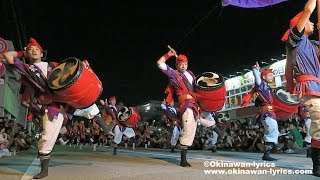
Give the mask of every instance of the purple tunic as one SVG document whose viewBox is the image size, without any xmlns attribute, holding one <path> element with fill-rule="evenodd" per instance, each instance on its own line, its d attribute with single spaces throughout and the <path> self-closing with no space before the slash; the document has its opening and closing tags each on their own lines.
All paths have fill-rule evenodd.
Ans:
<svg viewBox="0 0 320 180">
<path fill-rule="evenodd" d="M 320 78 L 320 66 L 318 56 L 318 49 L 319 41 L 311 41 L 303 34 L 295 34 L 292 30 L 286 43 L 287 53 L 287 66 L 286 73 L 291 73 L 288 71 L 292 71 L 293 77 L 301 75 L 311 75 Z M 320 96 L 320 83 L 315 81 L 306 81 L 305 92 L 303 92 L 303 95 L 313 95 Z M 295 85 L 293 93 L 297 94 L 301 94 L 302 88 L 300 81 Z"/>
<path fill-rule="evenodd" d="M 41 81 L 40 77 L 41 78 L 45 77 L 43 73 L 40 68 L 34 65 L 29 65 L 29 66 L 16 57 L 14 61 L 13 67 L 21 74 L 23 78 L 28 84 L 34 88 L 35 96 L 37 97 L 44 94 L 50 94 L 49 88 L 46 84 L 40 83 Z M 60 110 L 56 103 L 53 103 L 55 104 L 42 106 L 42 108 L 41 109 L 35 108 L 32 110 L 41 111 L 42 114 L 47 108 L 50 120 L 52 120 L 56 115 L 57 117 L 60 111 Z M 33 73 L 40 78 L 36 79 L 34 75 L 31 74 Z M 29 107 L 37 107 L 37 105 L 32 105 Z M 51 67 L 48 67 L 48 71 L 49 69 Z"/>
<path fill-rule="evenodd" d="M 172 69 L 171 67 L 167 65 L 167 70 L 161 69 L 164 74 L 168 77 L 170 81 L 174 86 L 176 88 L 177 96 L 181 95 L 178 91 L 180 90 L 180 93 L 183 89 L 183 85 L 180 84 L 179 77 L 176 70 Z M 193 102 L 187 99 L 182 105 L 180 101 L 180 106 L 178 110 L 179 115 L 182 116 L 183 114 L 186 110 L 188 108 L 192 109 L 194 112 L 194 116 L 196 116 L 198 111 L 197 110 L 197 105 Z M 186 76 L 182 73 L 178 72 L 184 81 L 184 82 L 188 82 L 188 80 Z M 191 71 L 188 71 L 193 77 L 194 80 L 195 78 L 192 72 Z M 191 91 L 193 91 L 193 83 L 192 85 L 191 83 L 192 89 Z"/>
<path fill-rule="evenodd" d="M 255 101 L 255 105 L 259 107 L 267 105 L 272 105 L 273 102 L 272 91 L 270 87 L 266 82 L 261 79 L 261 74 L 255 69 L 253 69 L 255 79 L 256 79 L 255 87 L 257 90 L 257 92 L 265 99 L 263 99 L 258 96 L 257 97 Z M 276 119 L 276 117 L 274 113 L 271 113 L 268 111 L 264 112 L 262 112 L 257 115 L 254 123 L 252 124 L 256 124 L 259 122 L 263 120 L 267 117 L 271 117 L 274 119 Z M 258 86 L 257 81 L 261 83 Z M 266 100 L 267 102 L 264 101 Z"/>
</svg>

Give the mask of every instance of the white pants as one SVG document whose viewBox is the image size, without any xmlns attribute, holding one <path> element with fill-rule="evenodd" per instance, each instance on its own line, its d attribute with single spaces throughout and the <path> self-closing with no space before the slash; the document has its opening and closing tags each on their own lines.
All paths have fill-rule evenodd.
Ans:
<svg viewBox="0 0 320 180">
<path fill-rule="evenodd" d="M 214 131 L 212 131 L 212 146 L 215 146 L 218 140 L 219 135 Z"/>
<path fill-rule="evenodd" d="M 60 138 L 58 139 L 61 145 L 65 145 L 70 141 L 68 140 L 64 141 L 63 138 Z"/>
<path fill-rule="evenodd" d="M 174 147 L 175 147 L 179 139 L 180 133 L 180 131 L 178 127 L 176 126 L 174 126 L 174 127 L 171 138 L 171 146 Z"/>
<path fill-rule="evenodd" d="M 215 120 L 214 119 L 214 118 L 210 112 L 201 111 L 203 112 L 201 112 L 201 116 L 199 120 L 199 121 L 202 125 L 206 127 L 210 127 L 216 124 Z"/>
<path fill-rule="evenodd" d="M 0 157 L 5 156 L 11 156 L 11 155 L 8 149 L 3 149 L 1 150 L 0 151 Z"/>
<path fill-rule="evenodd" d="M 266 117 L 265 120 L 262 121 L 262 125 L 263 125 L 265 131 L 264 138 L 265 142 L 272 142 L 276 144 L 278 144 L 278 137 L 280 133 L 279 133 L 277 121 L 274 119 L 270 117 Z"/>
<path fill-rule="evenodd" d="M 91 119 L 95 117 L 99 112 L 99 110 L 96 104 L 91 105 L 90 107 L 83 109 L 76 109 L 76 112 L 75 110 L 74 115 L 84 117 L 88 119 Z"/>
<path fill-rule="evenodd" d="M 182 119 L 182 124 L 183 128 L 182 135 L 180 138 L 180 141 L 181 145 L 191 146 L 193 142 L 195 136 L 197 125 L 197 123 L 195 119 L 194 118 L 193 110 L 189 108 L 188 107 L 184 113 L 183 112 Z"/>
<path fill-rule="evenodd" d="M 311 138 L 312 138 L 310 134 L 311 120 L 310 118 L 306 118 L 305 121 L 305 125 L 307 132 L 306 137 L 304 139 L 307 143 L 311 143 Z"/>
<path fill-rule="evenodd" d="M 188 107 L 184 113 L 183 112 L 182 119 L 182 124 L 183 128 L 182 135 L 180 138 L 180 141 L 181 145 L 190 146 L 192 145 L 195 135 L 198 121 L 204 126 L 209 127 L 215 125 L 215 123 L 214 119 L 211 114 L 212 113 L 206 112 L 202 112 L 201 116 L 200 116 L 199 120 L 196 121 L 194 118 L 193 110 L 189 108 Z"/>
<path fill-rule="evenodd" d="M 303 96 L 301 99 L 302 104 L 304 104 L 310 114 L 311 123 L 310 128 L 310 134 L 314 140 L 320 141 L 320 97 L 312 96 Z"/>
<path fill-rule="evenodd" d="M 126 129 L 122 132 L 117 124 L 114 129 L 114 134 L 115 134 L 113 142 L 116 144 L 119 144 L 121 142 L 122 138 L 123 135 L 128 136 L 126 137 L 130 138 L 135 136 L 135 133 L 133 129 L 128 127 L 126 127 Z"/>
<path fill-rule="evenodd" d="M 58 136 L 64 119 L 63 114 L 59 113 L 57 117 L 56 115 L 51 122 L 48 115 L 48 113 L 45 113 L 42 117 L 43 130 L 41 135 L 41 139 L 38 142 L 39 153 L 44 154 L 50 154 L 54 146 Z"/>
</svg>

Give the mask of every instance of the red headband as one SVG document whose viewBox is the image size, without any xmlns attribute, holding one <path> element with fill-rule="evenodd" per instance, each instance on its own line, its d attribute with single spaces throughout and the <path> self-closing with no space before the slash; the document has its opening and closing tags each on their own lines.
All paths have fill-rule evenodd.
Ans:
<svg viewBox="0 0 320 180">
<path fill-rule="evenodd" d="M 109 98 L 109 100 L 110 102 L 117 99 L 115 98 L 117 97 L 113 96 Z"/>
<path fill-rule="evenodd" d="M 43 51 L 42 47 L 38 44 L 36 40 L 32 38 L 30 38 L 29 43 L 28 45 L 27 43 L 27 48 L 30 48 L 32 46 L 36 46 L 38 49 L 39 47 L 39 49 L 42 53 Z"/>
<path fill-rule="evenodd" d="M 261 77 L 266 76 L 270 73 L 274 73 L 272 71 L 272 69 L 266 69 L 261 72 Z"/>
<path fill-rule="evenodd" d="M 286 42 L 290 33 L 291 29 L 295 27 L 298 21 L 302 15 L 303 13 L 303 11 L 299 13 L 294 17 L 290 20 L 290 28 L 286 31 L 281 40 L 281 41 Z"/>
<path fill-rule="evenodd" d="M 182 62 L 188 62 L 188 59 L 185 55 L 181 54 L 176 58 L 176 64 Z"/>
</svg>

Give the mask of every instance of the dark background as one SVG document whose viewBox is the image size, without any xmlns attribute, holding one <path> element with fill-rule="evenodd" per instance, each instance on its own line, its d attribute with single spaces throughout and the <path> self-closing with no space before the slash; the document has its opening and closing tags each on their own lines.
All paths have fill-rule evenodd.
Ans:
<svg viewBox="0 0 320 180">
<path fill-rule="evenodd" d="M 58 0 L 52 1 L 42 1 L 0 0 L 1 9 L 0 16 L 1 26 L 0 37 L 14 41 L 17 50 L 26 45 L 29 38 L 33 37 L 41 44 L 43 48 L 48 50 L 48 60 L 58 62 L 68 57 L 77 57 L 81 59 L 88 59 L 92 67 L 103 83 L 104 88 L 103 97 L 117 96 L 118 100 L 130 105 L 136 105 L 152 99 L 157 100 L 163 99 L 163 92 L 168 80 L 157 68 L 156 61 L 169 50 L 165 47 L 169 44 L 178 52 L 186 54 L 189 59 L 189 67 L 196 75 L 205 71 L 211 71 L 220 73 L 227 77 L 237 71 L 241 71 L 245 68 L 249 68 L 257 61 L 263 61 L 271 63 L 271 58 L 283 59 L 281 55 L 285 53 L 284 45 L 280 39 L 288 27 L 289 21 L 292 17 L 303 9 L 306 0 L 291 0 L 276 5 L 263 8 L 247 9 L 230 6 L 222 8 L 218 0 L 201 0 L 197 1 L 167 0 L 142 1 L 124 0 L 94 0 L 82 2 L 73 0 L 67 1 Z M 174 67 L 174 57 L 168 64 Z"/>
</svg>

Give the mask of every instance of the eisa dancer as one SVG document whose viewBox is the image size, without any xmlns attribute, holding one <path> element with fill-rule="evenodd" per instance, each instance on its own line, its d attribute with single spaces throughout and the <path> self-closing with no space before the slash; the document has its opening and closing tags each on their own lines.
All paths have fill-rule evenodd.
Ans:
<svg viewBox="0 0 320 180">
<path fill-rule="evenodd" d="M 179 57 L 176 53 L 175 50 L 169 47 L 170 48 L 169 52 L 163 55 L 157 62 L 159 69 L 169 78 L 170 82 L 174 87 L 176 95 L 178 98 L 179 104 L 179 108 L 178 113 L 182 120 L 183 134 L 180 138 L 181 150 L 181 158 L 180 165 L 184 167 L 188 167 L 192 166 L 187 162 L 186 156 L 188 147 L 192 145 L 195 135 L 198 121 L 202 124 L 208 127 L 215 125 L 214 119 L 209 112 L 202 112 L 200 116 L 199 108 L 197 102 L 196 97 L 192 96 L 194 89 L 193 85 L 195 78 L 194 74 L 188 69 L 188 58 L 184 55 L 180 54 Z M 176 56 L 176 66 L 177 70 L 172 69 L 169 65 L 166 64 L 166 61 L 169 60 L 171 56 Z M 206 119 L 202 118 L 205 117 Z"/>
<path fill-rule="evenodd" d="M 29 43 L 26 48 L 26 52 L 20 51 L 10 51 L 3 54 L 4 59 L 16 69 L 22 76 L 22 84 L 28 87 L 23 96 L 26 103 L 29 103 L 29 107 L 39 107 L 38 109 L 33 108 L 34 111 L 37 110 L 42 123 L 42 133 L 41 138 L 38 143 L 39 156 L 41 164 L 41 172 L 33 177 L 35 179 L 40 179 L 48 176 L 48 169 L 50 158 L 50 154 L 53 148 L 61 128 L 64 118 L 65 111 L 64 106 L 66 103 L 49 88 L 48 83 L 48 79 L 52 73 L 59 64 L 54 62 L 42 62 L 43 50 L 36 40 L 31 37 Z M 93 118 L 100 112 L 94 103 L 80 114 L 79 112 L 79 116 L 89 117 Z M 18 58 L 25 56 L 29 59 L 29 64 L 25 63 Z"/>
<path fill-rule="evenodd" d="M 130 139 L 131 137 L 133 140 L 133 149 L 135 149 L 135 133 L 132 127 L 130 127 L 124 123 L 121 122 L 121 119 L 119 119 L 118 114 L 123 113 L 123 115 L 125 115 L 124 113 L 128 113 L 123 110 L 129 110 L 128 108 L 124 106 L 122 107 L 117 107 L 116 104 L 116 97 L 114 96 L 110 98 L 109 99 L 109 106 L 106 106 L 106 111 L 112 118 L 115 123 L 115 125 L 113 129 L 114 134 L 113 145 L 114 148 L 113 155 L 117 155 L 117 151 L 118 145 L 121 141 L 123 136 L 124 135 Z"/>
<path fill-rule="evenodd" d="M 31 103 L 36 103 L 36 106 L 41 107 L 39 110 L 40 117 L 43 124 L 42 129 L 43 127 L 41 138 L 38 143 L 38 148 L 41 165 L 41 172 L 33 177 L 35 179 L 40 179 L 48 176 L 48 167 L 50 158 L 50 154 L 52 150 L 59 133 L 64 118 L 61 112 L 63 107 L 63 103 L 55 103 L 50 99 L 46 99 L 45 96 L 50 94 L 50 91 L 48 87 L 46 82 L 48 76 L 52 70 L 58 63 L 50 62 L 44 62 L 40 59 L 43 57 L 43 50 L 41 46 L 31 37 L 29 43 L 26 48 L 26 52 L 18 51 L 10 51 L 3 54 L 3 56 L 7 62 L 13 66 L 22 76 L 23 80 L 23 84 L 33 88 L 28 88 L 29 91 L 32 90 L 32 92 L 28 92 L 30 106 L 35 106 Z M 29 65 L 18 59 L 25 55 L 29 58 Z M 33 98 L 37 99 L 37 102 L 32 101 Z"/>
<path fill-rule="evenodd" d="M 311 124 L 310 124 L 311 146 L 311 158 L 313 162 L 313 174 L 320 177 L 320 104 L 320 78 L 319 47 L 319 41 L 311 40 L 308 37 L 313 34 L 314 28 L 314 23 L 309 20 L 318 3 L 317 11 L 318 19 L 317 27 L 319 32 L 320 26 L 319 22 L 320 16 L 319 0 L 308 0 L 304 7 L 303 11 L 298 14 L 290 20 L 290 27 L 282 37 L 282 41 L 285 42 L 286 48 L 287 61 L 285 75 L 286 73 L 287 87 L 287 91 L 299 95 L 301 98 L 301 102 L 306 108 L 310 114 Z M 293 82 L 295 78 L 296 83 Z"/>
<path fill-rule="evenodd" d="M 260 67 L 258 63 L 256 65 L 252 66 L 253 74 L 255 78 L 255 86 L 252 91 L 243 98 L 242 106 L 246 106 L 252 99 L 254 94 L 258 95 L 255 101 L 255 105 L 259 107 L 260 111 L 256 118 L 256 123 L 261 122 L 263 126 L 265 131 L 264 136 L 264 142 L 265 146 L 264 153 L 262 160 L 271 161 L 276 161 L 277 159 L 270 157 L 271 150 L 275 147 L 280 150 L 283 146 L 283 144 L 278 144 L 278 137 L 279 135 L 278 124 L 276 120 L 276 114 L 273 106 L 273 102 L 272 89 L 268 84 L 273 82 L 273 78 L 274 80 L 272 69 L 265 69 L 260 74 Z"/>
</svg>

